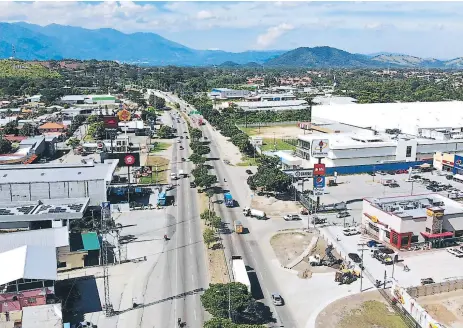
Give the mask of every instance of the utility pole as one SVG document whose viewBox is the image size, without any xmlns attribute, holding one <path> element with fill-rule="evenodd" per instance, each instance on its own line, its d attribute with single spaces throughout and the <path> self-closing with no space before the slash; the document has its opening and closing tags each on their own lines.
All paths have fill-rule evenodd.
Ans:
<svg viewBox="0 0 463 328">
<path fill-rule="evenodd" d="M 101 227 L 102 243 L 101 247 L 102 255 L 103 275 L 104 281 L 104 299 L 105 303 L 104 308 L 106 317 L 114 315 L 114 311 L 110 299 L 109 273 L 108 270 L 108 258 L 107 239 L 107 235 L 109 231 L 107 224 L 107 220 L 111 220 L 111 211 L 109 202 L 103 202 L 101 206 Z"/>
<path fill-rule="evenodd" d="M 363 267 L 364 269 L 363 260 L 364 259 L 363 255 L 364 250 L 368 250 L 368 249 L 363 247 L 368 246 L 364 243 L 361 243 L 357 245 L 362 247 L 362 248 L 358 250 L 361 251 L 361 263 L 360 267 L 361 271 L 360 276 L 360 292 L 362 292 L 363 288 Z"/>
</svg>

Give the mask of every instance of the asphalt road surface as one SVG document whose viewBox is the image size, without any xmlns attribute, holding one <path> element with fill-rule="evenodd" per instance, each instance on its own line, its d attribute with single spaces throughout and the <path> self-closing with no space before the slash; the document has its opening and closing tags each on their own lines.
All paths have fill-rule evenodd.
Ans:
<svg viewBox="0 0 463 328">
<path fill-rule="evenodd" d="M 273 326 L 278 327 L 287 327 L 296 328 L 297 324 L 286 307 L 275 307 L 271 300 L 271 292 L 279 292 L 275 288 L 276 284 L 272 275 L 265 262 L 258 246 L 258 236 L 253 235 L 251 230 L 249 234 L 239 235 L 233 233 L 226 233 L 222 235 L 225 252 L 228 262 L 229 273 L 232 277 L 230 261 L 232 255 L 241 255 L 248 268 L 248 274 L 251 280 L 253 296 L 261 301 L 266 305 L 270 307 L 276 322 Z M 235 185 L 225 166 L 219 155 L 218 146 L 211 137 L 210 126 L 206 125 L 201 127 L 204 135 L 211 141 L 210 146 L 211 151 L 209 158 L 219 158 L 218 160 L 210 161 L 209 164 L 213 165 L 219 184 L 225 190 L 229 190 L 233 197 L 240 203 L 242 208 L 249 203 L 250 199 L 242 199 L 238 190 L 248 186 Z M 239 220 L 246 226 L 247 219 L 242 215 L 242 211 L 240 207 L 228 208 L 223 204 L 214 206 L 217 212 L 230 231 L 232 231 L 234 221 Z M 171 102 L 179 102 L 183 111 L 186 107 L 186 103 L 177 97 L 170 94 L 156 92 L 158 95 L 162 96 Z M 221 200 L 221 195 L 218 195 L 218 199 Z"/>
<path fill-rule="evenodd" d="M 178 327 L 177 319 L 181 317 L 182 327 L 189 328 L 197 328 L 202 327 L 205 320 L 204 313 L 200 300 L 200 292 L 191 293 L 198 289 L 206 289 L 208 285 L 207 270 L 203 241 L 200 228 L 196 189 L 189 187 L 189 178 L 180 178 L 172 182 L 176 187 L 166 194 L 174 198 L 174 206 L 170 205 L 164 208 L 165 226 L 165 233 L 169 239 L 165 242 L 163 253 L 155 265 L 147 274 L 144 296 L 140 303 L 146 304 L 155 300 L 160 302 L 151 306 L 147 306 L 138 313 L 137 323 L 131 327 L 151 328 L 156 327 Z M 183 138 L 181 143 L 174 142 L 172 152 L 171 172 L 177 173 L 181 170 L 189 173 L 192 168 L 190 162 L 180 160 L 189 158 L 187 140 Z M 182 123 L 178 124 L 175 119 L 171 124 L 178 129 L 178 135 L 186 136 L 187 126 Z M 183 150 L 179 149 L 182 144 Z"/>
</svg>

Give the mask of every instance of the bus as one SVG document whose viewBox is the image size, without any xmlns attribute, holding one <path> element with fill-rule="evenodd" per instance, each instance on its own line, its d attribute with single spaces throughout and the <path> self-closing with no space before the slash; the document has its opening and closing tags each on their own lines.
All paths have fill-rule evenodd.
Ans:
<svg viewBox="0 0 463 328">
<path fill-rule="evenodd" d="M 165 192 L 161 192 L 160 194 L 159 192 L 157 204 L 161 206 L 165 206 L 166 204 L 166 194 Z"/>
</svg>

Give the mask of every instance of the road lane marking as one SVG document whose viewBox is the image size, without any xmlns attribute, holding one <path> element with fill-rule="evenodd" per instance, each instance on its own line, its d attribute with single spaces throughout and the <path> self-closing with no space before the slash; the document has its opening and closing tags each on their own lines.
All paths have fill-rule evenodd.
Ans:
<svg viewBox="0 0 463 328">
<path fill-rule="evenodd" d="M 196 310 L 194 308 L 194 316 L 196 322 L 197 319 Z"/>
<path fill-rule="evenodd" d="M 192 280 L 194 283 L 194 275 L 192 273 L 191 278 L 192 276 Z"/>
</svg>

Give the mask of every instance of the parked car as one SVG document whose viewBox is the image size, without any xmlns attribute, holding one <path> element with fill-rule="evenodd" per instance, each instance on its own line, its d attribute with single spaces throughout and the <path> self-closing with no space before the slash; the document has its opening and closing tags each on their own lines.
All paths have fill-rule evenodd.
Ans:
<svg viewBox="0 0 463 328">
<path fill-rule="evenodd" d="M 285 221 L 301 220 L 300 216 L 296 214 L 288 214 L 283 217 Z"/>
<path fill-rule="evenodd" d="M 367 173 L 371 176 L 376 176 L 375 172 L 369 172 Z"/>
<path fill-rule="evenodd" d="M 353 261 L 356 263 L 361 263 L 362 261 L 359 255 L 355 253 L 349 253 L 348 256 Z"/>
<path fill-rule="evenodd" d="M 397 183 L 395 182 L 388 185 L 390 188 L 396 188 L 401 186 Z"/>
<path fill-rule="evenodd" d="M 446 175 L 446 179 L 448 180 L 452 180 L 453 179 L 453 175 Z"/>
<path fill-rule="evenodd" d="M 433 279 L 431 278 L 424 278 L 422 279 L 421 280 L 421 285 L 426 285 L 435 283 Z"/>
<path fill-rule="evenodd" d="M 347 229 L 343 229 L 342 231 L 345 236 L 350 236 L 360 234 L 360 231 L 358 229 L 354 228 L 345 228 Z"/>
<path fill-rule="evenodd" d="M 245 172 L 248 174 L 250 174 L 250 175 L 254 173 L 250 170 L 248 168 Z"/>
<path fill-rule="evenodd" d="M 341 211 L 337 213 L 336 217 L 338 218 L 342 218 L 350 216 L 349 212 L 345 211 Z"/>
<path fill-rule="evenodd" d="M 272 299 L 273 304 L 279 306 L 283 305 L 283 300 L 280 294 L 276 293 L 272 293 L 271 297 Z"/>
<path fill-rule="evenodd" d="M 388 174 L 384 171 L 378 171 L 377 173 L 381 175 L 386 175 Z"/>
</svg>

